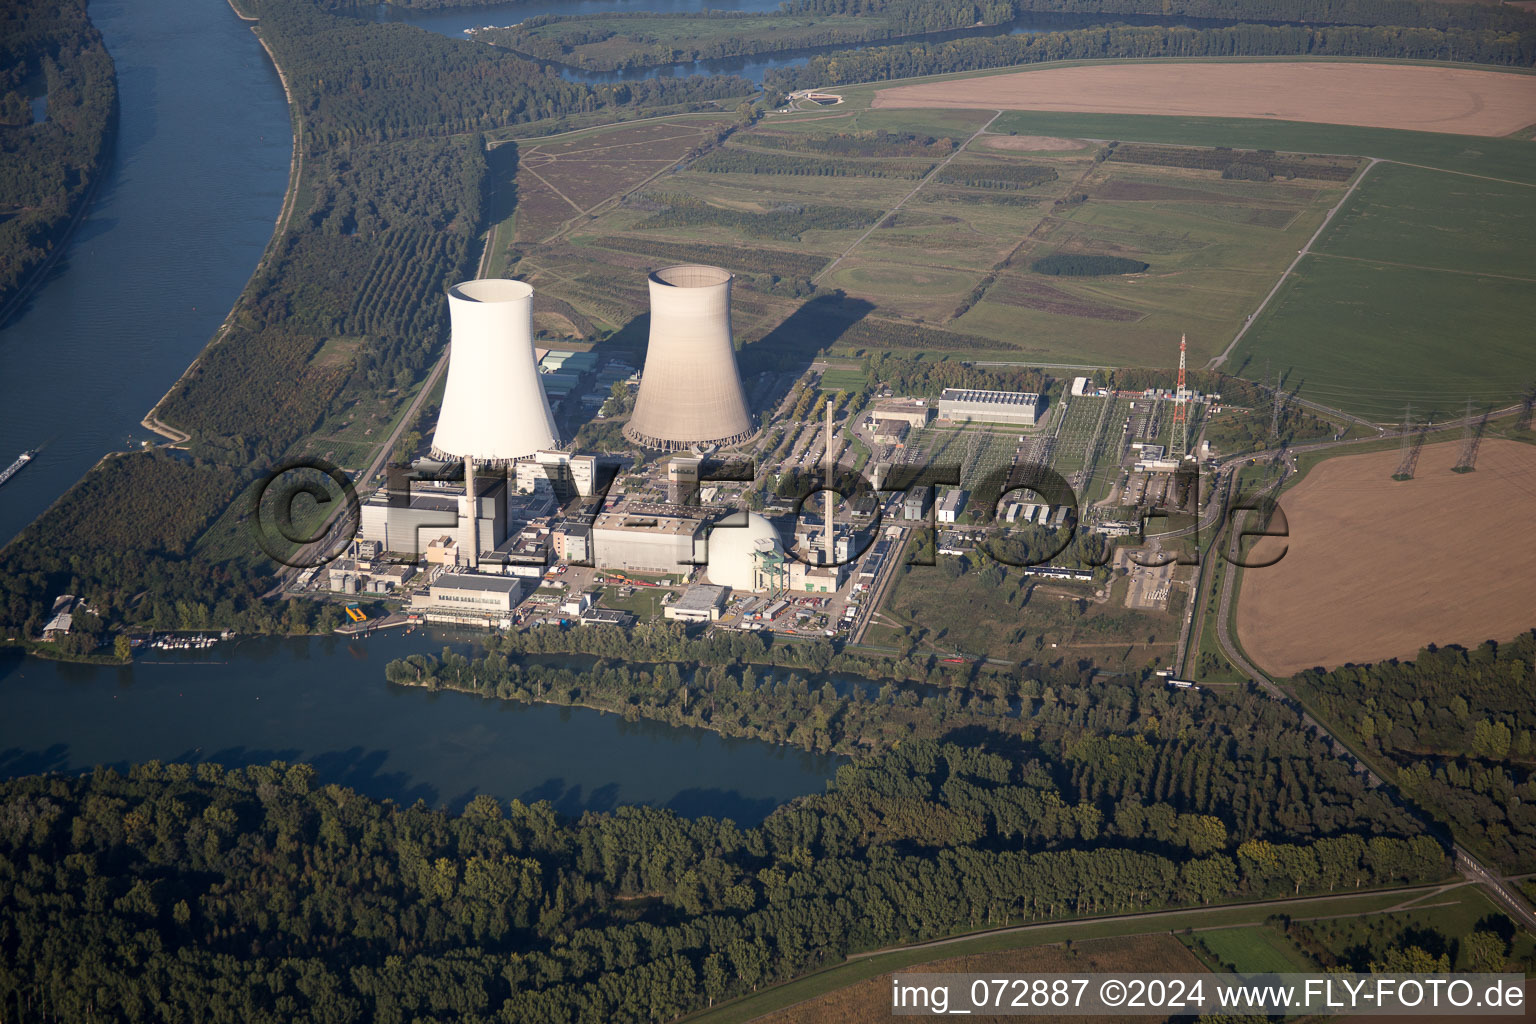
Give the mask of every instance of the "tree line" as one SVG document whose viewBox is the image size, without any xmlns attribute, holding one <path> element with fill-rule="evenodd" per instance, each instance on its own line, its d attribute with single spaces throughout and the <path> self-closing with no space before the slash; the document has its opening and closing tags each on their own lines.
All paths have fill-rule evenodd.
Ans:
<svg viewBox="0 0 1536 1024">
<path fill-rule="evenodd" d="M 653 211 L 636 226 L 643 228 L 659 228 L 709 226 L 723 227 L 741 231 L 746 237 L 755 239 L 798 240 L 806 230 L 839 230 L 868 226 L 876 212 L 865 208 L 804 203 L 785 203 L 760 213 L 715 206 L 703 200 L 682 193 L 645 192 L 625 200 L 626 205 L 639 209 Z"/>
<path fill-rule="evenodd" d="M 804 176 L 842 176 L 913 180 L 922 179 L 933 167 L 933 162 L 893 161 L 867 161 L 819 158 L 775 153 L 764 153 L 738 147 L 729 147 L 711 153 L 691 165 L 691 169 L 707 173 L 733 173 Z"/>
<path fill-rule="evenodd" d="M 1030 270 L 1036 273 L 1055 276 L 1103 276 L 1131 274 L 1145 272 L 1150 265 L 1143 261 L 1101 254 L 1057 252 L 1030 262 Z"/>
<path fill-rule="evenodd" d="M 765 88 L 784 92 L 848 83 L 868 82 L 1052 61 L 1112 58 L 1179 58 L 1233 56 L 1353 56 L 1454 61 L 1522 67 L 1536 65 L 1536 31 L 1516 33 L 1488 30 L 1353 26 L 1324 27 L 1239 24 L 1221 28 L 1131 27 L 1121 25 L 1025 35 L 967 38 L 938 44 L 919 42 L 817 55 L 798 67 L 769 69 L 764 75 Z"/>
</svg>

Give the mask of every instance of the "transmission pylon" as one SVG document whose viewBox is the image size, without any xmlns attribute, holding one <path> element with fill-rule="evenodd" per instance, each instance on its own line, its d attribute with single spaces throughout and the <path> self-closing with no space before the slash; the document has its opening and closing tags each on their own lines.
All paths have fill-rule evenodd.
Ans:
<svg viewBox="0 0 1536 1024">
<path fill-rule="evenodd" d="M 1410 403 L 1405 409 L 1405 417 L 1402 429 L 1401 458 L 1397 470 L 1393 475 L 1393 479 L 1401 481 L 1412 479 L 1416 468 L 1425 433 L 1428 427 L 1427 420 L 1423 429 L 1415 430 Z"/>
<path fill-rule="evenodd" d="M 1472 402 L 1470 397 L 1467 402 L 1467 411 L 1464 423 L 1462 451 L 1457 463 L 1453 468 L 1454 472 L 1465 473 L 1474 471 L 1478 450 L 1490 415 L 1486 411 L 1474 427 L 1472 420 Z"/>
<path fill-rule="evenodd" d="M 1170 454 L 1173 461 L 1181 461 L 1188 457 L 1188 423 L 1187 410 L 1188 394 L 1186 386 L 1186 336 L 1181 335 L 1179 363 L 1176 389 L 1174 401 L 1174 415 Z"/>
<path fill-rule="evenodd" d="M 1521 410 L 1516 420 L 1515 429 L 1523 431 L 1531 428 L 1533 409 L 1536 405 L 1536 385 L 1532 385 L 1527 391 L 1522 400 Z"/>
</svg>

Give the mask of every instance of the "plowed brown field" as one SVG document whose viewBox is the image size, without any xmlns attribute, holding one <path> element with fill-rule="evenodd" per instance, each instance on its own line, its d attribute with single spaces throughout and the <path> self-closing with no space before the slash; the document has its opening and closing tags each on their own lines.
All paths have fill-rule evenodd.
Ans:
<svg viewBox="0 0 1536 1024">
<path fill-rule="evenodd" d="M 1243 576 L 1236 615 L 1237 634 L 1251 659 L 1273 674 L 1288 675 L 1306 668 L 1411 656 L 1428 643 L 1474 645 L 1489 639 L 1507 639 L 1536 626 L 1536 546 L 1529 533 L 1536 518 L 1536 446 L 1492 439 L 1482 442 L 1475 473 L 1452 473 L 1461 449 L 1457 442 L 1424 447 L 1414 480 L 1392 481 L 1400 456 L 1396 450 L 1330 459 L 1318 465 L 1280 500 L 1291 533 L 1287 541 L 1265 539 L 1255 546 L 1255 561 L 1288 543 L 1284 557 L 1273 567 L 1248 569 Z"/>
<path fill-rule="evenodd" d="M 1334 62 L 1160 63 L 1067 67 L 879 89 L 872 104 L 876 107 L 944 107 L 1276 119 L 1490 136 L 1504 135 L 1536 122 L 1536 76 L 1459 68 Z"/>
</svg>

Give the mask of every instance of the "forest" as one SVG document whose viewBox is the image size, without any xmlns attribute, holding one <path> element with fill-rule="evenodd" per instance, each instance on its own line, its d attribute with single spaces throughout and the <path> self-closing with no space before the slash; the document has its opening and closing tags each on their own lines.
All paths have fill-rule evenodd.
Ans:
<svg viewBox="0 0 1536 1024">
<path fill-rule="evenodd" d="M 1435 881 L 1451 868 L 1443 846 L 1371 793 L 1282 707 L 1253 692 L 1231 700 L 1172 693 L 1156 684 L 1040 692 L 1038 734 L 970 731 L 961 742 L 913 739 L 840 768 L 826 793 L 792 801 L 754 828 L 635 806 L 568 819 L 549 806 L 476 796 L 461 813 L 369 800 L 339 785 L 316 786 L 311 767 L 278 763 L 228 771 L 212 763 L 103 768 L 82 777 L 34 776 L 0 783 L 0 881 L 10 910 L 0 940 L 0 1000 L 30 1018 L 84 1020 L 111 1008 L 121 1020 L 577 1022 L 669 1018 L 875 947 L 1010 923 Z M 437 671 L 460 679 L 468 666 L 443 662 Z M 1323 763 L 1321 779 L 1296 773 Z"/>
<path fill-rule="evenodd" d="M 1535 630 L 1507 643 L 1487 642 L 1472 650 L 1453 647 L 1423 649 L 1412 662 L 1391 661 L 1301 673 L 1294 681 L 1297 695 L 1338 727 L 1390 773 L 1403 793 L 1448 827 L 1474 852 L 1483 853 L 1509 873 L 1536 871 L 1536 745 L 1530 729 L 1531 687 L 1536 675 L 1536 634 Z"/>
<path fill-rule="evenodd" d="M 0 33 L 0 315 L 23 290 L 36 270 L 61 246 L 108 166 L 116 129 L 118 98 L 114 64 L 87 13 L 85 0 L 19 0 L 7 6 Z M 39 101 L 41 119 L 35 119 L 33 101 Z"/>
<path fill-rule="evenodd" d="M 1230 56 L 1343 56 L 1443 60 L 1525 67 L 1536 63 L 1536 30 L 1518 33 L 1489 30 L 1348 26 L 1324 28 L 1243 24 L 1220 28 L 1143 27 L 1113 26 L 1045 33 L 969 38 L 939 43 L 920 42 L 817 55 L 797 67 L 768 69 L 763 80 L 767 89 L 788 92 L 810 88 L 1066 60 L 1117 58 L 1184 58 Z"/>
<path fill-rule="evenodd" d="M 1030 270 L 1036 273 L 1057 276 L 1107 276 L 1140 273 L 1149 269 L 1149 264 L 1138 260 L 1101 254 L 1057 252 L 1030 262 Z"/>
<path fill-rule="evenodd" d="M 706 11 L 692 14 L 632 12 L 569 16 L 536 15 L 510 27 L 478 31 L 474 38 L 528 57 L 596 71 L 612 71 L 821 47 L 869 44 L 912 34 L 878 17 L 827 25 L 801 19 L 783 19 L 783 24 L 760 25 L 766 16 L 755 12 Z M 649 23 L 664 18 L 674 25 L 678 20 L 697 19 L 701 24 L 685 35 L 658 37 Z M 751 21 L 757 24 L 732 31 L 720 31 L 720 21 Z"/>
</svg>

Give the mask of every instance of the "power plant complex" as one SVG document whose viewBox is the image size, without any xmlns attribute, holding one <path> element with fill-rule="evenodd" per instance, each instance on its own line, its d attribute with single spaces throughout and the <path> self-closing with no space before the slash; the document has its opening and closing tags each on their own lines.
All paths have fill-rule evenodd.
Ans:
<svg viewBox="0 0 1536 1024">
<path fill-rule="evenodd" d="M 1047 393 L 952 385 L 925 395 L 882 394 L 869 407 L 812 367 L 802 374 L 768 373 L 753 384 L 791 414 L 759 437 L 739 371 L 732 331 L 730 271 L 686 263 L 649 273 L 650 323 L 642 373 L 611 346 L 582 352 L 536 348 L 534 289 L 522 280 L 465 281 L 446 291 L 452 338 L 443 397 L 424 472 L 393 477 L 362 503 L 358 536 L 347 556 L 329 564 L 322 588 L 343 594 L 394 595 L 410 620 L 505 628 L 527 623 L 631 623 L 643 616 L 735 629 L 804 632 L 861 639 L 893 578 L 913 530 L 934 529 L 935 554 L 964 557 L 993 528 L 1131 536 L 1148 510 L 1193 508 L 1200 495 L 1176 477 L 1185 460 L 1164 455 L 1188 446 L 1190 407 L 1209 399 L 1188 390 L 1182 350 L 1177 390 L 1111 391 L 1080 376 L 1047 407 Z M 1007 492 L 982 502 L 963 487 L 885 486 L 888 474 L 918 466 L 936 450 L 962 462 L 964 475 L 1063 466 L 1071 486 L 1096 499 L 1080 511 Z M 598 421 L 629 410 L 618 451 L 581 453 L 562 443 L 556 417 L 580 403 Z M 835 501 L 844 448 L 863 458 L 876 490 Z M 1027 571 L 1094 583 L 1092 570 L 1049 565 Z M 802 480 L 819 467 L 821 484 L 796 498 Z M 750 473 L 734 472 L 749 457 Z"/>
<path fill-rule="evenodd" d="M 765 541 L 773 527 L 754 513 L 746 530 L 715 529 L 731 508 L 694 504 L 700 451 L 752 438 L 752 420 L 737 366 L 731 328 L 731 273 L 716 267 L 683 264 L 649 274 L 651 317 L 648 348 L 625 438 L 639 446 L 676 454 L 668 467 L 668 501 L 609 496 L 605 507 L 588 504 L 586 516 L 559 517 L 562 506 L 598 495 L 603 475 L 599 456 L 563 450 L 534 342 L 532 286 L 506 278 L 467 281 L 448 288 L 451 340 L 446 385 L 430 449 L 433 460 L 463 464 L 463 479 L 421 480 L 384 487 L 364 501 L 358 538 L 349 558 L 332 565 L 329 578 L 347 592 L 383 592 L 406 577 L 383 569 L 404 559 L 427 566 L 431 579 L 426 591 L 414 594 L 411 609 L 433 621 L 507 622 L 531 579 L 543 575 L 550 555 L 607 570 L 686 575 L 701 567 L 735 587 L 784 589 L 796 583 L 825 590 L 824 572 L 813 581 L 787 569 L 781 546 Z M 524 578 L 518 586 L 486 583 L 486 576 Z"/>
</svg>

